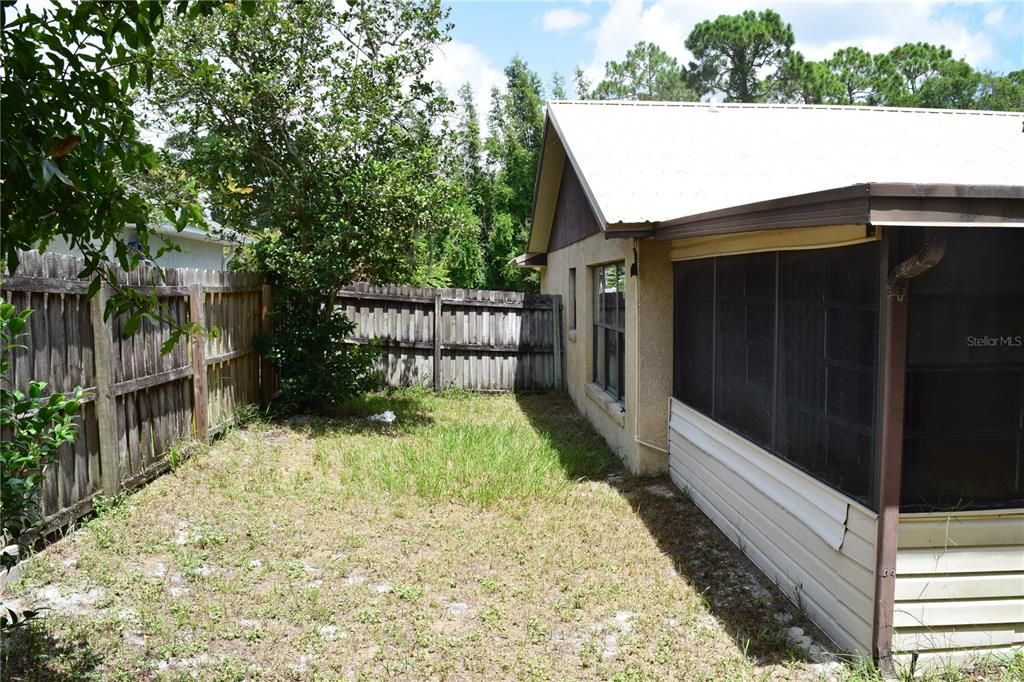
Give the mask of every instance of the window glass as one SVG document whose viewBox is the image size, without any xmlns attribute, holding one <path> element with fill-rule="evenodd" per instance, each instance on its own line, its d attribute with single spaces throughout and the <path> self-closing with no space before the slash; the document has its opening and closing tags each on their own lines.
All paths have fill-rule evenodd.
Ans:
<svg viewBox="0 0 1024 682">
<path fill-rule="evenodd" d="M 625 271 L 623 262 L 593 268 L 594 292 L 593 367 L 593 380 L 618 400 L 622 400 L 624 392 L 623 372 L 624 368 L 624 348 L 625 302 L 624 295 Z"/>
<path fill-rule="evenodd" d="M 568 294 L 569 298 L 569 330 L 575 330 L 577 325 L 577 305 L 576 282 L 576 268 L 569 268 Z"/>
</svg>

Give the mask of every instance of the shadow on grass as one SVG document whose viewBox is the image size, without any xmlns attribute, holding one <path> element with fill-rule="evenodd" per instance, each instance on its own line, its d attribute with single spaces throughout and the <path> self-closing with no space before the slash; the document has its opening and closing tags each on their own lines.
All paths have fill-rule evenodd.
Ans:
<svg viewBox="0 0 1024 682">
<path fill-rule="evenodd" d="M 103 658 L 84 641 L 74 641 L 70 639 L 60 639 L 49 633 L 44 620 L 37 620 L 15 629 L 12 633 L 4 635 L 0 653 L 4 680 L 41 682 L 53 680 L 77 680 L 90 678 L 96 671 Z"/>
<path fill-rule="evenodd" d="M 666 477 L 637 478 L 625 471 L 603 439 L 579 413 L 567 394 L 527 394 L 516 398 L 534 428 L 546 436 L 558 451 L 568 475 L 578 478 L 603 479 L 627 500 L 663 553 L 670 557 L 679 576 L 688 582 L 748 659 L 759 665 L 809 661 L 806 652 L 791 645 L 787 637 L 787 628 L 794 626 L 800 627 L 823 643 L 828 641 L 776 586 Z M 590 462 L 580 462 L 581 448 Z M 787 614 L 781 623 L 776 614 Z M 667 496 L 666 491 L 674 491 L 674 496 Z"/>
<path fill-rule="evenodd" d="M 433 423 L 430 404 L 435 399 L 428 391 L 415 389 L 388 389 L 359 396 L 340 405 L 326 406 L 316 415 L 303 414 L 279 417 L 280 422 L 286 426 L 307 428 L 310 435 L 316 437 L 336 435 L 377 434 L 396 436 L 412 433 L 429 426 Z M 392 424 L 369 420 L 371 416 L 381 414 L 387 411 L 393 412 L 397 418 Z"/>
<path fill-rule="evenodd" d="M 608 448 L 604 440 L 578 412 L 567 393 L 516 393 L 516 401 L 533 428 L 547 440 L 558 455 L 560 464 L 567 478 L 574 480 L 591 480 L 602 478 L 607 469 L 617 466 L 617 460 Z"/>
</svg>

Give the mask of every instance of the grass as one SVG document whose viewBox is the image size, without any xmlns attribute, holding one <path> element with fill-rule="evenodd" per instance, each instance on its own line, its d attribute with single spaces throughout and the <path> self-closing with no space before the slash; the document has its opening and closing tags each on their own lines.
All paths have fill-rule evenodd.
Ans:
<svg viewBox="0 0 1024 682">
<path fill-rule="evenodd" d="M 563 396 L 488 396 L 401 391 L 364 397 L 329 418 L 255 424 L 231 432 L 208 451 L 193 455 L 138 493 L 105 506 L 97 518 L 29 560 L 25 577 L 4 595 L 50 607 L 44 619 L 3 644 L 4 676 L 9 679 L 504 679 L 696 680 L 819 679 L 824 671 L 851 680 L 875 679 L 870 668 L 820 669 L 788 643 L 786 627 L 813 628 L 682 494 L 668 499 L 649 489 L 652 481 L 625 476 L 605 446 Z M 395 425 L 371 424 L 365 417 L 389 409 L 399 414 Z M 984 669 L 990 679 L 1014 679 L 1012 666 Z"/>
</svg>

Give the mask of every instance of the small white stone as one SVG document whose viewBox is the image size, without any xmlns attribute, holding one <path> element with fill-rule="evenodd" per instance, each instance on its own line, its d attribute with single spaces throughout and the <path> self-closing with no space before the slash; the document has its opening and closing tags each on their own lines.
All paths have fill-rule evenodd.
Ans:
<svg viewBox="0 0 1024 682">
<path fill-rule="evenodd" d="M 357 568 L 351 572 L 344 579 L 345 584 L 349 586 L 366 582 L 367 578 L 365 572 Z"/>
<path fill-rule="evenodd" d="M 392 584 L 384 582 L 372 586 L 374 590 L 378 593 L 386 593 L 392 591 Z"/>
<path fill-rule="evenodd" d="M 249 562 L 249 567 L 255 569 L 262 567 L 263 563 L 260 559 L 255 559 Z"/>
<path fill-rule="evenodd" d="M 124 631 L 122 634 L 123 641 L 127 644 L 135 646 L 144 646 L 145 642 L 145 637 L 139 633 L 131 631 Z"/>
<path fill-rule="evenodd" d="M 617 625 L 622 632 L 628 632 L 632 631 L 633 627 L 631 620 L 635 614 L 628 611 L 620 611 L 615 614 L 614 619 Z"/>
<path fill-rule="evenodd" d="M 671 487 L 665 484 L 655 484 L 646 487 L 648 492 L 653 495 L 664 498 L 674 498 L 676 494 L 675 490 Z"/>
<path fill-rule="evenodd" d="M 613 658 L 617 655 L 617 636 L 613 634 L 607 634 L 604 639 L 604 644 L 602 652 L 602 658 L 606 659 Z"/>
<path fill-rule="evenodd" d="M 261 621 L 257 619 L 240 619 L 238 622 L 241 627 L 246 628 L 257 628 L 261 627 Z"/>
<path fill-rule="evenodd" d="M 468 604 L 461 602 L 449 602 L 445 607 L 448 612 L 455 614 L 462 614 L 467 612 L 469 608 Z"/>
<path fill-rule="evenodd" d="M 339 635 L 339 627 L 332 625 L 325 625 L 320 628 L 318 632 L 323 639 L 330 640 L 334 640 L 344 636 L 344 632 Z"/>
</svg>

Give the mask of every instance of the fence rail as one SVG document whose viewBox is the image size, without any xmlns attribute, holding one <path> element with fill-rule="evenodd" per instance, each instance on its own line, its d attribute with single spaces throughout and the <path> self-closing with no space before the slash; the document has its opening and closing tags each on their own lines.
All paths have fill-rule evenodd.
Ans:
<svg viewBox="0 0 1024 682">
<path fill-rule="evenodd" d="M 119 284 L 156 294 L 175 324 L 197 323 L 218 333 L 179 342 L 168 354 L 159 350 L 169 336 L 172 325 L 145 320 L 134 336 L 122 337 L 124 318 L 103 320 L 103 309 L 110 292 L 105 285 L 91 300 L 86 298 L 88 283 L 77 278 L 85 262 L 81 258 L 51 253 L 24 252 L 16 272 L 2 280 L 2 297 L 20 309 L 32 308 L 24 348 L 12 350 L 12 367 L 6 380 L 19 389 L 32 380 L 48 381 L 50 391 L 68 392 L 79 385 L 90 389 L 90 396 L 78 415 L 79 436 L 74 444 L 61 449 L 56 465 L 48 467 L 40 501 L 49 529 L 62 526 L 89 512 L 94 496 L 136 487 L 168 468 L 168 452 L 185 439 L 206 440 L 237 418 L 245 407 L 268 398 L 277 379 L 251 346 L 254 335 L 269 324 L 270 288 L 255 274 L 179 268 L 165 269 L 162 280 L 156 268 L 145 266 L 130 272 L 114 269 Z"/>
<path fill-rule="evenodd" d="M 562 368 L 560 296 L 501 291 L 421 288 L 395 285 L 377 286 L 355 283 L 338 292 L 336 303 L 357 326 L 356 336 L 348 341 L 356 344 L 379 343 L 383 349 L 377 368 L 387 386 L 427 385 L 437 389 L 453 386 L 475 391 L 554 390 L 561 387 Z"/>
</svg>

